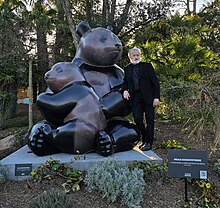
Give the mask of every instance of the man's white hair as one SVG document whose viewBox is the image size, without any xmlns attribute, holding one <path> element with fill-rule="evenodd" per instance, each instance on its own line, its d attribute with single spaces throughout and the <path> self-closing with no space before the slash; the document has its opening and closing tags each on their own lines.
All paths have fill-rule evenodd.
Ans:
<svg viewBox="0 0 220 208">
<path fill-rule="evenodd" d="M 141 50 L 139 48 L 135 47 L 131 48 L 128 52 L 128 57 L 129 55 L 129 54 L 133 52 L 137 52 L 141 53 Z"/>
</svg>

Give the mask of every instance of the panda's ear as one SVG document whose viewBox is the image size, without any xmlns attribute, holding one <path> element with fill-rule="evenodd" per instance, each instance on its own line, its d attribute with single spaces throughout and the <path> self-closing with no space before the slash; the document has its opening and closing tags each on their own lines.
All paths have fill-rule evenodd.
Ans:
<svg viewBox="0 0 220 208">
<path fill-rule="evenodd" d="M 88 23 L 86 22 L 80 22 L 76 27 L 76 33 L 81 37 L 88 31 L 91 29 Z"/>
<path fill-rule="evenodd" d="M 108 25 L 107 28 L 108 30 L 113 31 L 113 27 L 110 25 Z"/>
</svg>

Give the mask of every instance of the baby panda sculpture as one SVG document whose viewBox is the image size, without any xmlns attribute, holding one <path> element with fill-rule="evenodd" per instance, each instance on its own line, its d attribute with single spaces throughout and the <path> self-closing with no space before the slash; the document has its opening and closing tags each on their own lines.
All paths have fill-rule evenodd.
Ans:
<svg viewBox="0 0 220 208">
<path fill-rule="evenodd" d="M 46 121 L 42 121 L 33 126 L 29 133 L 29 147 L 35 154 L 41 156 L 60 152 L 71 153 L 84 153 L 94 149 L 94 139 L 96 131 L 103 130 L 106 126 L 107 122 L 101 109 L 98 98 L 94 91 L 85 80 L 78 67 L 71 63 L 63 62 L 54 65 L 45 75 L 45 79 L 48 87 L 52 92 L 47 92 L 40 94 L 37 100 L 37 106 L 43 114 Z"/>
<path fill-rule="evenodd" d="M 67 153 L 86 153 L 95 149 L 97 153 L 104 156 L 108 156 L 116 152 L 130 150 L 136 145 L 139 140 L 139 133 L 135 125 L 124 118 L 128 112 L 128 104 L 123 98 L 120 89 L 123 79 L 124 74 L 122 69 L 115 64 L 120 59 L 122 52 L 122 44 L 118 37 L 109 29 L 101 28 L 97 28 L 91 29 L 87 22 L 81 22 L 77 27 L 77 33 L 81 38 L 78 49 L 72 63 L 59 63 L 53 66 L 51 70 L 45 74 L 45 79 L 49 88 L 53 92 L 45 92 L 38 96 L 37 105 L 46 119 L 38 123 L 31 128 L 28 134 L 28 144 L 33 153 L 40 156 L 62 152 Z"/>
</svg>

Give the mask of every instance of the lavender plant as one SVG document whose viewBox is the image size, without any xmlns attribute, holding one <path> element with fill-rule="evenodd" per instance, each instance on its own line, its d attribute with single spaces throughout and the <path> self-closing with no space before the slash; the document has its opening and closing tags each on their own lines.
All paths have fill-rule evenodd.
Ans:
<svg viewBox="0 0 220 208">
<path fill-rule="evenodd" d="M 118 162 L 114 159 L 108 159 L 108 160 L 95 164 L 87 173 L 84 180 L 87 186 L 89 191 L 95 190 L 101 193 L 103 198 L 107 198 L 108 202 L 115 202 L 117 201 L 124 205 L 128 206 L 130 208 L 136 208 L 140 207 L 140 204 L 143 199 L 144 189 L 145 182 L 143 178 L 143 171 L 136 168 L 130 171 L 127 163 L 123 162 Z"/>
<path fill-rule="evenodd" d="M 73 206 L 73 202 L 70 196 L 66 194 L 63 190 L 53 189 L 46 191 L 29 202 L 28 208 L 72 208 Z"/>
<path fill-rule="evenodd" d="M 5 182 L 8 176 L 8 172 L 6 168 L 4 166 L 0 165 L 0 184 Z"/>
</svg>

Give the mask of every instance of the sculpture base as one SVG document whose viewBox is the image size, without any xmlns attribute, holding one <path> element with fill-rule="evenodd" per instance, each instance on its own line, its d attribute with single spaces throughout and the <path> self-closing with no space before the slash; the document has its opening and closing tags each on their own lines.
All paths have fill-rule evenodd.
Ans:
<svg viewBox="0 0 220 208">
<path fill-rule="evenodd" d="M 95 153 L 84 154 L 80 155 L 74 155 L 62 153 L 47 156 L 39 157 L 33 154 L 27 145 L 26 145 L 10 155 L 0 161 L 0 164 L 7 168 L 8 172 L 8 178 L 14 180 L 24 180 L 30 178 L 29 173 L 34 170 L 43 163 L 50 159 L 58 160 L 62 163 L 66 163 L 70 164 L 74 168 L 83 171 L 88 170 L 93 164 L 104 161 L 112 157 L 119 161 L 125 161 L 131 163 L 134 161 L 148 161 L 153 163 L 158 162 L 156 163 L 162 164 L 162 159 L 152 151 L 147 151 L 143 152 L 136 146 L 133 150 L 122 152 L 116 153 L 109 157 L 104 157 L 99 155 Z"/>
</svg>

